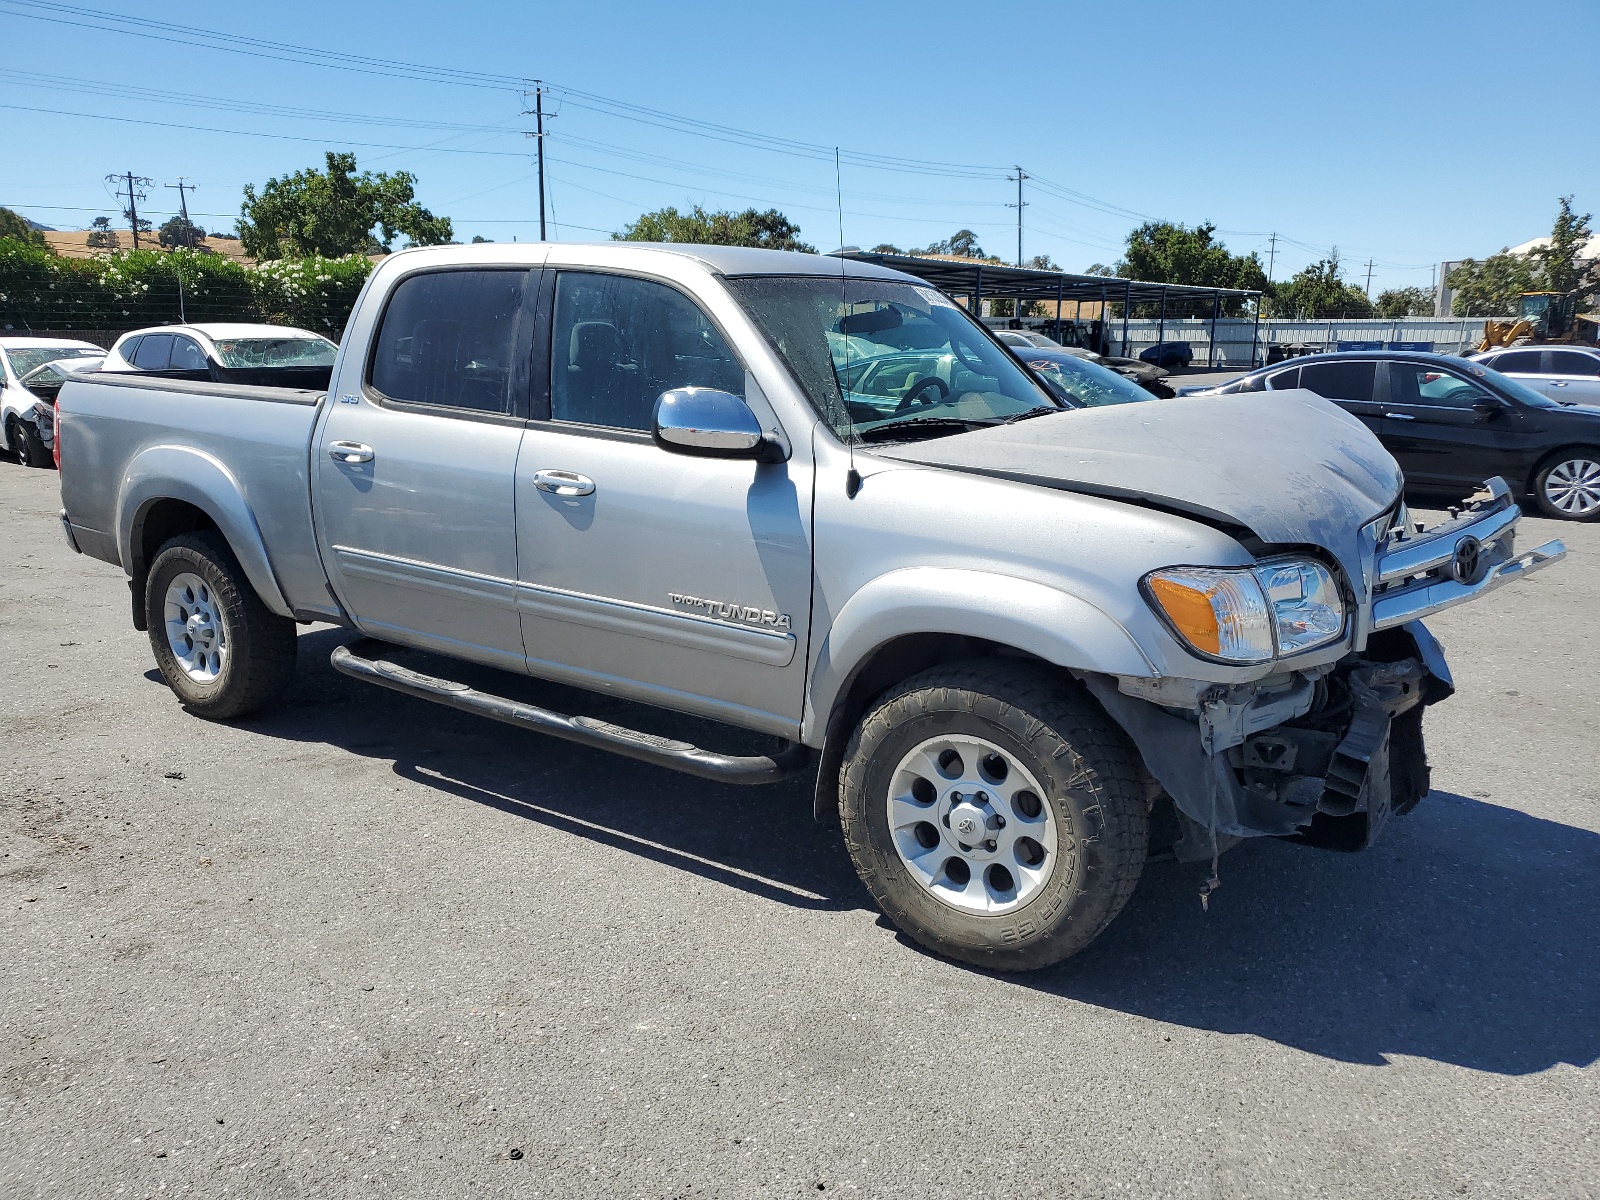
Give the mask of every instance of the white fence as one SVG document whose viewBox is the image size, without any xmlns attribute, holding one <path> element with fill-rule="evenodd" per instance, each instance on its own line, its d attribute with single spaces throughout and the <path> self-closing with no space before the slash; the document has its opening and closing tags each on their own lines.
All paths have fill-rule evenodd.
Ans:
<svg viewBox="0 0 1600 1200">
<path fill-rule="evenodd" d="M 1243 369 L 1265 363 L 1271 344 L 1293 343 L 1308 345 L 1317 351 L 1338 349 L 1341 342 L 1378 347 L 1401 342 L 1408 350 L 1429 348 L 1440 353 L 1455 354 L 1471 348 L 1482 337 L 1483 319 L 1418 317 L 1387 320 L 1311 320 L 1263 319 L 1258 326 L 1248 318 L 1219 318 L 1216 324 L 1215 365 Z M 1135 356 L 1159 341 L 1188 341 L 1193 351 L 1193 366 L 1201 367 L 1211 360 L 1210 319 L 1168 319 L 1163 326 L 1156 319 L 1135 319 L 1128 321 L 1126 351 L 1123 347 L 1123 325 L 1112 319 L 1106 331 L 1112 354 Z M 1024 325 L 1039 326 L 1047 322 L 1026 318 Z"/>
</svg>

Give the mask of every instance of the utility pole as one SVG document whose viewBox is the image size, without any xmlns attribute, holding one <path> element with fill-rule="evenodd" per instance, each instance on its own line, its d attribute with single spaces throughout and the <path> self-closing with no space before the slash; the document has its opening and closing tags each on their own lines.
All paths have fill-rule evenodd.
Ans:
<svg viewBox="0 0 1600 1200">
<path fill-rule="evenodd" d="M 1367 267 L 1365 291 L 1366 296 L 1370 299 L 1370 291 L 1371 279 L 1374 263 L 1370 258 Z"/>
<path fill-rule="evenodd" d="M 1277 236 L 1274 231 L 1270 236 L 1269 241 L 1269 260 L 1268 281 L 1269 285 L 1273 280 L 1275 260 L 1275 245 Z"/>
<path fill-rule="evenodd" d="M 1023 181 L 1028 177 L 1018 164 L 1014 180 L 1017 184 L 1018 201 L 1013 205 L 1008 203 L 1007 207 L 1015 207 L 1018 213 L 1017 230 L 1017 253 L 1016 266 L 1020 268 L 1023 264 L 1023 208 L 1027 206 L 1023 199 Z M 1014 177 L 1006 177 L 1010 180 Z"/>
<path fill-rule="evenodd" d="M 163 186 L 170 189 L 174 188 L 180 191 L 180 208 L 184 228 L 185 244 L 187 248 L 193 249 L 193 228 L 187 215 L 186 202 L 186 190 L 196 190 L 196 185 L 187 185 L 184 181 L 184 177 L 180 177 L 178 184 L 168 184 Z"/>
<path fill-rule="evenodd" d="M 542 108 L 542 97 L 546 89 L 542 88 L 542 81 L 535 79 L 532 91 L 535 102 L 534 110 L 523 110 L 523 115 L 534 115 L 536 119 L 536 130 L 532 132 L 525 131 L 525 136 L 536 138 L 539 205 L 540 241 L 547 241 L 546 226 L 546 202 L 544 148 L 545 132 L 543 126 L 545 115 Z M 525 103 L 528 93 L 524 91 L 523 95 Z"/>
<path fill-rule="evenodd" d="M 147 178 L 134 176 L 130 171 L 122 174 L 111 174 L 106 177 L 107 183 L 116 183 L 119 188 L 119 200 L 121 187 L 125 184 L 127 189 L 128 205 L 127 215 L 130 221 L 133 249 L 139 249 L 139 220 L 136 208 L 136 185 L 140 189 L 137 194 L 138 199 L 145 198 L 144 188 L 151 186 L 153 181 Z"/>
</svg>

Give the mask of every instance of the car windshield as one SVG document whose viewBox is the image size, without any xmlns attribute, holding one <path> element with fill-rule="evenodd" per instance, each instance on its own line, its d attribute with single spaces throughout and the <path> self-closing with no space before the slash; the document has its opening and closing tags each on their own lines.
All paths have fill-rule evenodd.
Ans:
<svg viewBox="0 0 1600 1200">
<path fill-rule="evenodd" d="M 104 350 L 88 347 L 56 347 L 7 348 L 5 352 L 16 375 L 20 378 L 46 363 L 60 360 L 106 354 Z"/>
<path fill-rule="evenodd" d="M 226 368 L 287 367 L 313 367 L 332 366 L 338 348 L 327 339 L 314 335 L 224 339 L 214 341 L 219 362 Z"/>
<path fill-rule="evenodd" d="M 1563 407 L 1558 402 L 1497 371 L 1492 368 L 1477 362 L 1469 362 L 1462 365 L 1468 375 L 1480 377 L 1497 389 L 1526 405 L 1539 408 L 1550 408 Z"/>
<path fill-rule="evenodd" d="M 1062 355 L 1047 359 L 1031 360 L 1025 353 L 1021 358 L 1043 378 L 1061 396 L 1084 406 L 1093 407 L 1151 400 L 1153 395 L 1116 372 L 1084 359 Z"/>
<path fill-rule="evenodd" d="M 841 438 L 884 441 L 940 436 L 1061 410 L 1064 404 L 1043 388 L 960 307 L 936 289 L 893 281 L 855 278 L 759 276 L 728 279 L 728 286 L 795 376 L 816 409 Z"/>
<path fill-rule="evenodd" d="M 74 355 L 68 360 L 54 359 L 33 369 L 21 378 L 20 382 L 26 387 L 31 387 L 37 383 L 57 381 L 68 376 L 73 372 L 92 368 L 104 361 L 104 354 L 96 355 Z"/>
</svg>

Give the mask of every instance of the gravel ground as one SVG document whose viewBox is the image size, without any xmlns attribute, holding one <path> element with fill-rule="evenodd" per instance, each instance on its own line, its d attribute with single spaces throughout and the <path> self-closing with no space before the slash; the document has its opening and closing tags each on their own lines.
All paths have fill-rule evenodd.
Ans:
<svg viewBox="0 0 1600 1200">
<path fill-rule="evenodd" d="M 1600 528 L 1560 526 L 1574 552 L 1566 564 L 1433 622 L 1451 652 L 1461 693 L 1428 718 L 1437 792 L 1366 854 L 1341 855 L 1258 841 L 1226 856 L 1208 914 L 1198 903 L 1201 867 L 1152 864 L 1128 908 L 1092 949 L 1058 969 L 1027 977 L 994 977 L 921 954 L 872 911 L 833 830 L 811 824 L 807 783 L 757 791 L 724 788 L 497 726 L 343 679 L 326 662 L 345 631 L 305 629 L 297 689 L 280 713 L 227 726 L 188 717 L 155 675 L 118 569 L 70 553 L 59 534 L 54 474 L 0 464 L 0 924 L 0 1193 L 8 1197 L 689 1196 L 1591 1197 L 1600 1194 L 1600 787 L 1594 598 L 1600 589 Z M 1555 525 L 1530 519 L 1525 537 L 1550 537 Z"/>
</svg>

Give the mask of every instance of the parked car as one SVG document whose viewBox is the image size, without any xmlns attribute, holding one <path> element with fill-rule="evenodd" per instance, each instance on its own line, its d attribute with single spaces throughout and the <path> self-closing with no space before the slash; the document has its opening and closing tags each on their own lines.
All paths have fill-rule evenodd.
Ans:
<svg viewBox="0 0 1600 1200">
<path fill-rule="evenodd" d="M 992 330 L 997 339 L 1008 345 L 1026 348 L 1031 347 L 1049 349 L 1068 349 L 1046 335 L 1028 330 Z M 1085 354 L 1092 353 L 1084 350 Z"/>
<path fill-rule="evenodd" d="M 170 378 L 198 381 L 326 389 L 338 346 L 319 334 L 291 327 L 255 324 L 215 324 L 161 326 L 125 334 L 116 341 L 102 369 L 115 372 L 147 372 Z"/>
<path fill-rule="evenodd" d="M 1166 369 L 1178 368 L 1186 369 L 1192 364 L 1193 354 L 1191 345 L 1186 341 L 1160 342 L 1141 351 L 1138 357 L 1141 361 Z"/>
<path fill-rule="evenodd" d="M 21 378 L 22 387 L 36 398 L 30 414 L 32 420 L 22 423 L 18 447 L 19 460 L 26 466 L 49 467 L 53 465 L 55 422 L 54 405 L 63 384 L 76 375 L 98 369 L 105 357 L 101 354 L 57 360 L 40 365 Z"/>
<path fill-rule="evenodd" d="M 1523 346 L 1491 350 L 1474 356 L 1473 360 L 1550 397 L 1563 404 L 1600 405 L 1600 348 L 1576 346 Z"/>
<path fill-rule="evenodd" d="M 1132 381 L 1151 395 L 1161 398 L 1169 398 L 1177 393 L 1164 382 L 1168 372 L 1150 364 L 1127 358 L 1103 356 L 1083 348 L 1061 346 L 1043 335 L 1027 331 L 997 330 L 995 336 L 1014 351 L 1021 360 L 1031 362 L 1043 360 L 1060 362 L 1062 355 L 1100 365 Z"/>
<path fill-rule="evenodd" d="M 37 409 L 40 399 L 22 380 L 46 363 L 105 356 L 104 349 L 91 343 L 72 340 L 0 336 L 0 448 L 14 456 L 25 465 L 44 467 L 51 463 L 50 443 L 44 438 Z"/>
<path fill-rule="evenodd" d="M 1559 519 L 1591 521 L 1600 519 L 1600 407 L 1562 404 L 1487 365 L 1483 358 L 1468 360 L 1445 355 L 1386 351 L 1315 355 L 1264 368 L 1197 395 L 1306 389 L 1333 401 L 1366 425 L 1398 460 L 1409 486 L 1418 492 L 1460 496 L 1488 474 L 1506 478 L 1518 496 L 1531 499 L 1545 515 Z"/>
<path fill-rule="evenodd" d="M 1035 347 L 1026 350 L 1011 347 L 1013 354 L 1042 377 L 1058 396 L 1075 406 L 1094 407 L 1152 399 L 1151 394 L 1121 374 L 1102 365 L 1086 351 L 1074 353 L 1065 348 L 1049 350 Z"/>
<path fill-rule="evenodd" d="M 1460 515 L 1426 534 L 1407 529 L 1398 467 L 1369 431 L 1314 395 L 1222 396 L 1074 409 L 1062 404 L 958 305 L 913 277 L 867 263 L 736 247 L 542 243 L 410 248 L 377 263 L 348 323 L 328 394 L 94 372 L 62 387 L 58 431 L 64 535 L 78 550 L 120 566 L 163 678 L 195 716 L 233 718 L 281 698 L 295 669 L 295 621 L 343 623 L 364 635 L 332 652 L 339 672 L 407 695 L 725 783 L 761 783 L 815 769 L 817 816 L 837 819 L 863 882 L 893 923 L 934 951 L 997 970 L 1040 968 L 1085 947 L 1123 908 L 1150 852 L 1152 807 L 1178 860 L 1206 862 L 1244 837 L 1291 836 L 1313 845 L 1365 846 L 1429 791 L 1422 711 L 1453 691 L 1442 653 L 1420 618 L 1543 568 L 1563 555 L 1561 543 L 1512 548 L 1520 513 L 1498 480 Z M 731 755 L 586 716 L 557 713 L 454 678 L 458 659 L 602 691 L 780 739 L 766 752 Z"/>
</svg>

